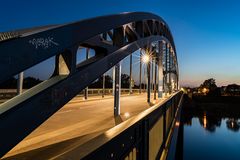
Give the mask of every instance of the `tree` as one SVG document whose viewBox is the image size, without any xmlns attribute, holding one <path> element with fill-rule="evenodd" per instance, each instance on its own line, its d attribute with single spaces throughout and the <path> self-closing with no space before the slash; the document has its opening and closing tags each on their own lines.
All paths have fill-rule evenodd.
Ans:
<svg viewBox="0 0 240 160">
<path fill-rule="evenodd" d="M 103 75 L 101 76 L 90 85 L 89 88 L 102 88 L 103 86 Z M 107 75 L 105 75 L 105 88 L 112 88 L 112 80 L 111 76 Z"/>
<path fill-rule="evenodd" d="M 42 82 L 41 80 L 33 77 L 26 77 L 25 79 L 24 77 L 23 84 L 23 88 L 27 89 L 31 88 L 36 85 Z"/>
<path fill-rule="evenodd" d="M 17 79 L 13 77 L 11 77 L 11 78 L 1 83 L 0 86 L 1 89 L 16 89 L 17 85 Z"/>
<path fill-rule="evenodd" d="M 28 89 L 42 82 L 41 80 L 33 77 L 26 77 L 25 79 L 24 77 L 23 84 L 23 88 Z M 9 79 L 0 84 L 0 88 L 5 89 L 16 89 L 17 87 L 17 79 L 13 77 Z"/>
<path fill-rule="evenodd" d="M 126 74 L 121 74 L 121 88 L 129 88 L 130 83 L 129 82 L 130 76 Z"/>
<path fill-rule="evenodd" d="M 209 90 L 210 91 L 215 90 L 217 87 L 215 80 L 216 79 L 211 78 L 206 80 L 203 82 L 204 83 L 200 85 L 200 88 L 205 88 Z"/>
<path fill-rule="evenodd" d="M 215 80 L 216 79 L 211 78 L 206 80 L 202 83 L 204 84 L 201 84 L 199 88 L 202 92 L 203 93 L 209 96 L 217 96 L 221 95 L 220 91 L 217 86 Z"/>
</svg>

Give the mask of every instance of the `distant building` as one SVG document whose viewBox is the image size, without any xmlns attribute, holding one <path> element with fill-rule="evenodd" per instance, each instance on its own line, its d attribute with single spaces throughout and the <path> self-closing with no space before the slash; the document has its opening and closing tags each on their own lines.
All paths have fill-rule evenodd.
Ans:
<svg viewBox="0 0 240 160">
<path fill-rule="evenodd" d="M 240 96 L 240 85 L 235 84 L 231 84 L 229 85 L 224 88 L 223 87 L 224 95 L 235 96 Z"/>
</svg>

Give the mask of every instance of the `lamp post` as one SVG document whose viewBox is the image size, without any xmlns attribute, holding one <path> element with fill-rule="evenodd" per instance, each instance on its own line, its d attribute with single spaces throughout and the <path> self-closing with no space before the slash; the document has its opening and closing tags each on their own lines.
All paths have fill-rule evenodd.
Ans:
<svg viewBox="0 0 240 160">
<path fill-rule="evenodd" d="M 147 101 L 149 104 L 150 100 L 150 93 L 151 89 L 150 78 L 150 68 L 151 70 L 150 60 L 151 58 L 149 52 L 148 54 L 148 50 L 147 53 L 143 54 L 142 57 L 142 62 L 147 65 Z"/>
</svg>

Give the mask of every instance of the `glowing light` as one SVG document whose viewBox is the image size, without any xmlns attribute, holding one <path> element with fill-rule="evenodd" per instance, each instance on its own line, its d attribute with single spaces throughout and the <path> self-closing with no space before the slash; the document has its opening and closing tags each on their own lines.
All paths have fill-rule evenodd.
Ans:
<svg viewBox="0 0 240 160">
<path fill-rule="evenodd" d="M 205 95 L 209 90 L 207 88 L 203 88 L 202 91 Z"/>
<path fill-rule="evenodd" d="M 144 63 L 148 63 L 150 60 L 150 56 L 148 54 L 144 54 L 142 57 L 142 62 Z"/>
<path fill-rule="evenodd" d="M 124 113 L 124 117 L 126 118 L 130 117 L 130 116 L 129 112 L 125 112 L 127 113 Z"/>
<path fill-rule="evenodd" d="M 180 126 L 180 122 L 177 121 L 175 124 L 175 126 L 179 127 Z"/>
</svg>

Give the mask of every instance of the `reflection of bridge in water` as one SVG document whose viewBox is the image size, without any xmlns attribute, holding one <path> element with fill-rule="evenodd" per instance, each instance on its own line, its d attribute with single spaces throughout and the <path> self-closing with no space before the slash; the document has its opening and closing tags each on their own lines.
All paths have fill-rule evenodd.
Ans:
<svg viewBox="0 0 240 160">
<path fill-rule="evenodd" d="M 19 73 L 19 81 L 18 88 L 21 93 L 23 71 L 55 55 L 55 68 L 51 78 L 0 105 L 0 128 L 1 132 L 0 141 L 0 157 L 9 152 L 5 157 L 17 159 L 80 159 L 157 159 L 162 158 L 172 159 L 175 155 L 181 107 L 182 93 L 178 91 L 179 87 L 178 83 L 179 77 L 176 51 L 172 35 L 166 23 L 158 16 L 148 13 L 125 13 L 117 15 L 105 16 L 68 24 L 48 26 L 10 32 L 0 33 L 1 68 L 0 83 Z M 121 96 L 121 62 L 126 57 L 130 57 L 129 95 Z M 134 94 L 132 70 L 132 55 L 137 49 L 140 53 L 139 60 L 139 85 L 138 94 Z M 103 78 L 103 87 L 101 92 L 105 99 L 90 100 L 88 86 L 99 77 Z M 106 94 L 104 75 L 108 70 L 112 70 L 113 83 L 112 96 Z M 84 50 L 85 58 L 82 62 L 78 62 L 77 57 L 78 50 Z M 146 89 L 142 89 L 144 83 L 142 72 L 145 66 L 146 72 Z M 84 96 L 87 101 L 75 96 L 79 94 L 84 89 Z M 17 147 L 10 151 L 15 146 Z"/>
</svg>

